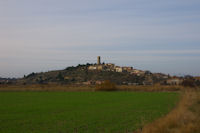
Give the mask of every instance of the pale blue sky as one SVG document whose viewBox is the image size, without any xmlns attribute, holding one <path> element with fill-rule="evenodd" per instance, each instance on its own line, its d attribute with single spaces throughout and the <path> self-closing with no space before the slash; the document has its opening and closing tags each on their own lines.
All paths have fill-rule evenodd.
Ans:
<svg viewBox="0 0 200 133">
<path fill-rule="evenodd" d="M 21 77 L 25 74 L 33 72 L 38 72 L 65 68 L 72 65 L 82 64 L 87 62 L 92 63 L 96 62 L 96 56 L 101 55 L 104 62 L 112 62 L 118 65 L 127 66 L 132 66 L 138 69 L 147 70 L 154 72 L 162 72 L 168 74 L 183 74 L 200 75 L 200 1 L 198 0 L 116 0 L 0 0 L 0 77 Z"/>
</svg>

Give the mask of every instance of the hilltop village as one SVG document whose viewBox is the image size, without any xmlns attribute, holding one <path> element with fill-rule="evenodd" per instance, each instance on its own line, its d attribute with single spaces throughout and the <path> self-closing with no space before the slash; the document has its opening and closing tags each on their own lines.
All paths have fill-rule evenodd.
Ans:
<svg viewBox="0 0 200 133">
<path fill-rule="evenodd" d="M 101 63 L 101 58 L 99 55 L 97 58 L 97 63 L 93 64 L 80 64 L 75 67 L 73 66 L 65 68 L 67 69 L 61 70 L 52 71 L 36 73 L 33 72 L 27 75 L 26 76 L 25 74 L 23 78 L 16 79 L 12 79 L 0 78 L 0 84 L 53 84 L 59 84 L 80 85 L 93 85 L 100 84 L 106 80 L 108 80 L 118 85 L 153 85 L 157 84 L 162 85 L 182 85 L 184 81 L 188 80 L 188 79 L 198 85 L 200 85 L 200 78 L 198 77 L 187 76 L 183 77 L 172 76 L 161 73 L 153 73 L 149 71 L 145 71 L 136 69 L 130 66 L 123 66 L 125 67 L 117 66 L 112 63 Z"/>
<path fill-rule="evenodd" d="M 127 72 L 131 74 L 135 74 L 139 76 L 141 75 L 145 75 L 143 74 L 148 73 L 148 71 L 144 71 L 135 69 L 133 69 L 133 67 L 124 66 L 124 67 L 119 66 L 115 66 L 115 64 L 111 63 L 105 63 L 107 64 L 103 63 L 101 65 L 101 58 L 99 55 L 97 58 L 97 64 L 94 65 L 90 65 L 88 68 L 88 70 L 92 71 L 93 70 L 106 71 L 121 72 L 119 73 L 126 72 Z"/>
<path fill-rule="evenodd" d="M 97 64 L 89 65 L 88 68 L 89 71 L 110 71 L 120 73 L 127 73 L 133 76 L 144 77 L 144 81 L 142 83 L 134 82 L 123 82 L 123 84 L 132 85 L 153 85 L 155 83 L 163 84 L 168 85 L 178 85 L 182 84 L 183 80 L 183 78 L 175 77 L 170 77 L 170 75 L 168 75 L 160 73 L 154 73 L 154 74 L 149 71 L 145 71 L 132 68 L 134 67 L 129 66 L 125 66 L 121 67 L 122 66 L 116 66 L 115 64 L 111 63 L 101 63 L 101 58 L 99 55 L 97 58 Z M 84 84 L 92 84 L 92 81 L 87 81 L 89 82 L 84 82 Z M 98 81 L 95 83 L 100 83 L 100 81 Z"/>
</svg>

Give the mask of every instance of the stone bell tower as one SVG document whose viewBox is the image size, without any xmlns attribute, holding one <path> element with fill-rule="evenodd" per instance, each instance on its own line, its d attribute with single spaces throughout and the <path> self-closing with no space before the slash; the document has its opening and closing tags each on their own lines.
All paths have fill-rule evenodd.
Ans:
<svg viewBox="0 0 200 133">
<path fill-rule="evenodd" d="M 97 58 L 97 65 L 100 65 L 101 63 L 101 57 L 99 55 Z"/>
</svg>

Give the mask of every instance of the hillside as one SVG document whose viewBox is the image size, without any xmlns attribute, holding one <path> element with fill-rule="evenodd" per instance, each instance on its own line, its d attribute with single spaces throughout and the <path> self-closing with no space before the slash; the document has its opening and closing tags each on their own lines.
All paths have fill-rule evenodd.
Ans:
<svg viewBox="0 0 200 133">
<path fill-rule="evenodd" d="M 94 70 L 88 70 L 88 67 L 92 65 L 91 64 L 88 64 L 84 65 L 79 65 L 75 67 L 69 67 L 63 70 L 52 71 L 37 73 L 32 73 L 26 76 L 18 81 L 19 83 L 28 84 L 40 84 L 53 83 L 72 84 L 94 84 L 99 83 L 106 80 L 109 80 L 117 84 L 133 84 L 140 85 L 147 84 L 151 84 L 165 80 L 164 79 L 159 77 L 154 74 L 150 73 L 152 72 L 147 72 L 142 75 L 131 74 L 127 72 L 104 71 Z"/>
</svg>

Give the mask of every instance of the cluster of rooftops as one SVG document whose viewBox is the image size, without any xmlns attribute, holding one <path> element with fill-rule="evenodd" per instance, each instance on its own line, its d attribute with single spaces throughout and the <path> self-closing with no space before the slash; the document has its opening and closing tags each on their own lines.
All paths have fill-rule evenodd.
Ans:
<svg viewBox="0 0 200 133">
<path fill-rule="evenodd" d="M 116 64 L 110 63 L 101 63 L 100 56 L 98 56 L 97 59 L 97 64 L 93 65 L 90 65 L 88 68 L 88 70 L 93 70 L 106 71 L 121 72 L 128 72 L 132 74 L 135 74 L 140 75 L 145 73 L 146 72 L 141 70 L 135 69 L 132 68 L 134 67 L 124 66 L 125 67 L 118 66 L 114 65 Z"/>
</svg>

